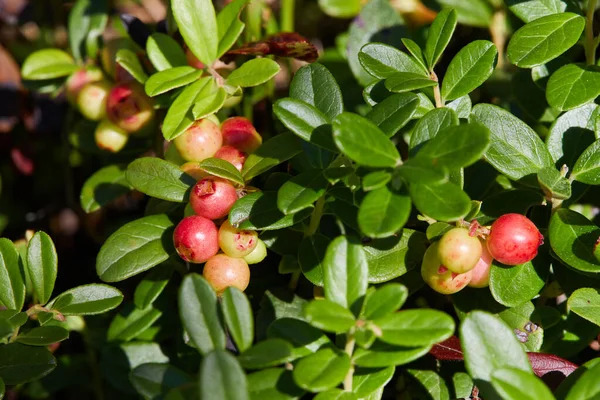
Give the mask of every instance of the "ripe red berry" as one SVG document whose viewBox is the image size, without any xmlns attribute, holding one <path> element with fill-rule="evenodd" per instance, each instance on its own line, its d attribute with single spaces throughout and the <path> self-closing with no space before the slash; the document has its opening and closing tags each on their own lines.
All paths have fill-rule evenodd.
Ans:
<svg viewBox="0 0 600 400">
<path fill-rule="evenodd" d="M 212 220 L 223 218 L 227 215 L 237 199 L 237 193 L 235 188 L 229 182 L 213 178 L 205 178 L 196 183 L 191 192 L 190 197 L 190 204 L 196 214 Z"/>
<path fill-rule="evenodd" d="M 223 138 L 219 126 L 209 119 L 205 118 L 200 120 L 195 121 L 185 132 L 174 139 L 175 146 L 182 157 L 188 161 L 202 161 L 207 158 L 212 157 L 221 147 L 223 143 Z"/>
<path fill-rule="evenodd" d="M 472 276 L 472 271 L 470 271 L 460 274 L 451 271 L 442 264 L 438 256 L 438 252 L 439 242 L 435 242 L 429 247 L 425 253 L 421 267 L 421 274 L 424 281 L 434 290 L 442 294 L 454 294 L 466 287 L 470 281 Z"/>
<path fill-rule="evenodd" d="M 543 237 L 533 222 L 521 214 L 512 213 L 503 215 L 494 222 L 491 227 L 491 232 L 487 239 L 487 247 L 492 257 L 500 262 L 507 265 L 518 265 L 530 261 L 537 255 L 539 246 L 543 243 Z"/>
<path fill-rule="evenodd" d="M 218 235 L 216 225 L 210 220 L 201 216 L 191 216 L 183 218 L 175 229 L 173 236 L 174 245 L 177 252 L 183 260 L 193 263 L 201 263 L 205 262 L 217 253 L 219 249 L 218 242 Z"/>
<path fill-rule="evenodd" d="M 483 288 L 489 286 L 489 278 L 490 270 L 493 259 L 487 248 L 485 241 L 482 245 L 482 250 L 481 257 L 473 269 L 471 270 L 472 276 L 470 283 L 467 285 L 470 287 L 479 288 Z"/>
<path fill-rule="evenodd" d="M 228 220 L 226 220 L 219 229 L 218 235 L 219 245 L 224 253 L 232 257 L 243 257 L 249 255 L 254 250 L 258 243 L 258 236 L 256 231 L 244 230 L 238 229 L 232 226 Z"/>
<path fill-rule="evenodd" d="M 151 99 L 144 93 L 143 89 L 136 84 L 132 83 L 122 83 L 112 88 L 107 100 L 107 116 L 113 123 L 128 132 L 134 133 L 141 132 L 143 129 L 151 126 L 154 119 L 154 110 Z"/>
<path fill-rule="evenodd" d="M 243 117 L 233 117 L 225 120 L 221 125 L 221 129 L 223 137 L 223 143 L 246 153 L 253 153 L 262 143 L 262 138 L 258 133 L 252 123 L 247 119 Z"/>
<path fill-rule="evenodd" d="M 250 271 L 248 265 L 244 259 L 230 257 L 224 254 L 217 254 L 208 260 L 204 266 L 203 273 L 204 277 L 219 295 L 228 287 L 232 286 L 242 291 L 246 289 L 249 283 L 250 277 Z"/>
<path fill-rule="evenodd" d="M 243 167 L 244 162 L 246 161 L 247 155 L 234 147 L 233 146 L 225 145 L 220 148 L 215 154 L 214 157 L 217 158 L 222 159 L 229 162 L 233 165 L 241 172 Z"/>
<path fill-rule="evenodd" d="M 463 273 L 473 269 L 479 260 L 482 252 L 481 248 L 481 244 L 478 238 L 469 234 L 469 230 L 465 228 L 453 228 L 445 233 L 439 241 L 438 255 L 442 264 L 453 272 L 459 273 Z"/>
</svg>

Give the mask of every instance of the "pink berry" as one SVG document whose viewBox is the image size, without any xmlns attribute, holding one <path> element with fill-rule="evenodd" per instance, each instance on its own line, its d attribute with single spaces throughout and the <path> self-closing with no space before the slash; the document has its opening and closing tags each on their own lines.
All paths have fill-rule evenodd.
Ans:
<svg viewBox="0 0 600 400">
<path fill-rule="evenodd" d="M 245 153 L 253 153 L 262 143 L 262 138 L 258 133 L 252 123 L 247 119 L 243 117 L 233 117 L 227 119 L 222 123 L 221 128 L 224 144 L 231 146 Z"/>
<path fill-rule="evenodd" d="M 531 260 L 537 255 L 539 246 L 543 244 L 544 238 L 531 220 L 520 214 L 511 213 L 503 215 L 494 222 L 491 227 L 491 232 L 487 239 L 487 247 L 492 257 L 501 263 L 507 265 L 515 265 L 522 264 Z"/>
<path fill-rule="evenodd" d="M 185 132 L 174 139 L 175 146 L 183 158 L 188 161 L 202 161 L 213 156 L 221 147 L 223 143 L 223 138 L 219 126 L 209 119 L 205 118 L 194 122 Z"/>
<path fill-rule="evenodd" d="M 250 271 L 248 265 L 244 259 L 231 257 L 224 254 L 217 254 L 208 260 L 204 266 L 203 273 L 204 277 L 219 295 L 228 287 L 232 286 L 242 291 L 246 289 L 249 283 L 250 277 Z"/>
<path fill-rule="evenodd" d="M 442 294 L 454 294 L 466 287 L 470 281 L 472 276 L 472 271 L 470 271 L 460 274 L 451 271 L 442 264 L 438 256 L 438 252 L 439 242 L 435 242 L 426 250 L 421 267 L 421 274 L 424 281 L 434 290 Z"/>
<path fill-rule="evenodd" d="M 216 225 L 210 220 L 201 216 L 190 216 L 183 218 L 174 230 L 173 239 L 176 250 L 182 259 L 191 263 L 201 263 L 205 262 L 217 253 L 219 249 L 218 242 L 218 235 Z"/>
<path fill-rule="evenodd" d="M 438 253 L 441 263 L 453 272 L 459 273 L 463 273 L 473 269 L 479 260 L 482 252 L 481 248 L 481 244 L 478 238 L 469 234 L 469 230 L 465 228 L 453 228 L 445 233 L 439 241 Z"/>
<path fill-rule="evenodd" d="M 216 152 L 214 156 L 216 158 L 222 159 L 229 162 L 233 165 L 241 172 L 243 167 L 244 162 L 246 161 L 247 155 L 234 147 L 233 146 L 225 145 Z"/>
<path fill-rule="evenodd" d="M 258 243 L 258 235 L 256 231 L 238 229 L 232 226 L 228 220 L 226 220 L 219 229 L 218 235 L 219 245 L 224 253 L 232 257 L 244 257 L 250 254 L 254 250 Z"/>
<path fill-rule="evenodd" d="M 470 283 L 467 285 L 470 287 L 479 288 L 483 288 L 489 286 L 489 278 L 490 270 L 493 259 L 491 255 L 487 249 L 486 243 L 482 243 L 482 252 L 481 257 L 473 269 L 471 270 L 472 276 Z"/>
<path fill-rule="evenodd" d="M 107 101 L 107 116 L 113 123 L 125 130 L 132 133 L 136 133 L 151 125 L 154 119 L 154 110 L 151 99 L 144 93 L 143 89 L 136 84 L 132 83 L 122 83 L 112 88 Z"/>
<path fill-rule="evenodd" d="M 196 183 L 191 192 L 190 197 L 190 203 L 196 214 L 212 220 L 223 218 L 227 215 L 238 197 L 236 190 L 229 182 L 212 178 L 205 178 Z"/>
</svg>

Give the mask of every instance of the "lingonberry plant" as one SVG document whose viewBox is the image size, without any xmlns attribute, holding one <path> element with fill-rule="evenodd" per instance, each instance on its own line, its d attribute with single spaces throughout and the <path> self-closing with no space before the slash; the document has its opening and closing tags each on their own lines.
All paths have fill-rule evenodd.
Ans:
<svg viewBox="0 0 600 400">
<path fill-rule="evenodd" d="M 528 0 L 439 0 L 428 7 L 420 2 L 318 0 L 318 8 L 333 17 L 354 17 L 347 31 L 320 51 L 294 30 L 294 0 L 248 1 L 170 0 L 166 22 L 155 30 L 130 15 L 122 15 L 122 38 L 98 41 L 109 20 L 108 10 L 89 0 L 76 0 L 68 20 L 71 50 L 45 49 L 31 53 L 23 62 L 21 74 L 36 90 L 64 92 L 71 107 L 67 124 L 74 148 L 94 137 L 95 146 L 117 154 L 82 184 L 81 209 L 90 214 L 107 208 L 127 195 L 146 205 L 112 227 L 96 256 L 96 277 L 121 289 L 94 283 L 70 289 L 50 301 L 56 275 L 56 253 L 48 236 L 38 231 L 27 244 L 0 239 L 0 377 L 0 393 L 16 393 L 52 371 L 57 361 L 44 346 L 66 339 L 69 331 L 81 332 L 87 344 L 96 399 L 119 391 L 122 398 L 175 399 L 455 399 L 595 399 L 600 392 L 599 338 L 600 328 L 600 228 L 596 225 L 600 176 L 600 114 L 596 99 L 600 94 L 600 71 L 597 66 L 596 1 Z M 118 306 L 125 297 L 123 307 L 101 320 L 95 337 L 79 315 L 102 313 Z M 49 392 L 56 372 L 36 382 Z"/>
</svg>

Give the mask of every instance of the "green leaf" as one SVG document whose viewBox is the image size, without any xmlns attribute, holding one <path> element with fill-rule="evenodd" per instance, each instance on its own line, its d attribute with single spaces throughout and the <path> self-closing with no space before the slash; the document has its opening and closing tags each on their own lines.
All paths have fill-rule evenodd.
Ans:
<svg viewBox="0 0 600 400">
<path fill-rule="evenodd" d="M 413 309 L 389 314 L 374 320 L 373 322 L 381 331 L 380 340 L 393 345 L 410 347 L 429 346 L 441 342 L 449 337 L 453 334 L 455 327 L 454 322 L 450 316 L 440 311 L 435 310 L 417 309 Z"/>
<path fill-rule="evenodd" d="M 366 293 L 368 281 L 368 266 L 366 256 L 361 245 L 351 242 L 345 236 L 339 236 L 330 243 L 323 261 L 325 298 L 346 308 L 352 311 L 357 315 L 360 308 L 359 302 Z"/>
<path fill-rule="evenodd" d="M 148 76 L 144 70 L 137 55 L 131 50 L 126 48 L 123 48 L 118 50 L 116 54 L 116 62 L 124 69 L 137 81 L 142 84 L 144 84 L 148 78 Z"/>
<path fill-rule="evenodd" d="M 135 307 L 133 303 L 128 303 L 113 319 L 107 331 L 107 339 L 109 342 L 120 341 L 128 341 L 136 337 L 147 329 L 162 316 L 162 312 L 151 305 L 144 309 L 139 309 Z"/>
<path fill-rule="evenodd" d="M 485 82 L 492 75 L 496 62 L 498 52 L 494 44 L 488 41 L 482 40 L 478 40 L 470 43 L 461 49 L 455 56 L 450 63 L 444 77 L 441 89 L 441 94 L 444 100 L 453 100 L 468 94 Z"/>
<path fill-rule="evenodd" d="M 242 368 L 233 355 L 221 349 L 215 349 L 203 358 L 200 368 L 199 381 L 198 385 L 199 389 L 199 398 L 205 399 L 249 400 L 248 394 L 247 381 Z"/>
<path fill-rule="evenodd" d="M 558 171 L 553 167 L 546 167 L 538 172 L 537 177 L 541 188 L 548 197 L 563 200 L 571 197 L 571 182 L 567 179 Z"/>
<path fill-rule="evenodd" d="M 324 194 L 329 182 L 324 178 L 322 170 L 309 170 L 300 174 L 283 184 L 279 190 L 277 196 L 277 206 L 284 214 L 292 214 L 302 210 L 308 207 L 312 207 L 313 203 L 319 199 Z"/>
<path fill-rule="evenodd" d="M 22 78 L 30 80 L 42 80 L 58 78 L 66 76 L 77 70 L 77 66 L 71 56 L 62 50 L 49 48 L 36 51 L 30 54 L 23 63 L 21 69 Z"/>
<path fill-rule="evenodd" d="M 600 383 L 597 378 L 600 371 L 600 364 L 596 364 L 584 372 L 575 383 L 564 400 L 592 400 L 598 397 L 600 393 Z"/>
<path fill-rule="evenodd" d="M 38 230 L 29 242 L 27 249 L 27 260 L 26 264 L 33 289 L 33 292 L 39 304 L 46 304 L 51 296 L 57 276 L 57 255 L 56 250 L 51 238 L 44 232 Z"/>
<path fill-rule="evenodd" d="M 499 107 L 488 104 L 478 104 L 473 108 L 472 121 L 482 123 L 491 131 L 491 143 L 485 155 L 486 160 L 496 169 L 511 179 L 516 180 L 535 174 L 544 167 L 553 166 L 553 161 L 546 147 L 535 131 L 509 112 Z"/>
<path fill-rule="evenodd" d="M 472 108 L 472 103 L 469 95 L 464 95 L 449 103 L 445 106 L 453 110 L 457 113 L 458 117 L 464 119 L 468 119 L 470 116 Z"/>
<path fill-rule="evenodd" d="M 291 98 L 297 99 L 314 106 L 327 117 L 332 120 L 338 115 L 343 112 L 343 103 L 342 94 L 338 84 L 332 74 L 322 65 L 318 63 L 312 63 L 302 67 L 295 73 L 290 85 L 289 94 Z"/>
<path fill-rule="evenodd" d="M 23 307 L 26 293 L 25 274 L 20 256 L 12 242 L 5 238 L 0 238 L 0 304 L 11 310 L 21 310 Z"/>
<path fill-rule="evenodd" d="M 434 184 L 448 182 L 449 176 L 447 169 L 439 165 L 435 159 L 424 158 L 418 157 L 410 158 L 394 171 L 395 176 L 400 177 L 410 183 L 415 183 Z"/>
<path fill-rule="evenodd" d="M 292 353 L 292 346 L 285 340 L 277 338 L 272 338 L 261 341 L 238 356 L 238 360 L 245 369 L 261 369 L 282 364 L 288 360 Z"/>
<path fill-rule="evenodd" d="M 491 267 L 490 272 L 490 290 L 495 300 L 504 305 L 510 307 L 517 306 L 535 297 L 544 286 L 548 275 L 548 261 L 543 256 L 523 264 L 508 267 L 500 265 L 494 263 Z"/>
<path fill-rule="evenodd" d="M 346 308 L 328 299 L 322 299 L 309 302 L 304 309 L 306 320 L 312 325 L 323 330 L 336 333 L 346 333 L 355 323 L 355 319 L 351 312 Z"/>
<path fill-rule="evenodd" d="M 191 187 L 196 183 L 195 179 L 183 172 L 175 165 L 167 161 L 154 157 L 143 157 L 135 160 L 128 165 L 125 175 L 128 181 L 135 189 L 153 197 L 173 202 L 183 202 L 187 201 Z"/>
<path fill-rule="evenodd" d="M 40 379 L 52 372 L 57 365 L 56 359 L 45 347 L 38 347 L 28 346 L 17 343 L 11 343 L 9 344 L 0 346 L 0 376 L 6 385 L 16 385 Z"/>
<path fill-rule="evenodd" d="M 283 339 L 293 345 L 292 355 L 289 357 L 288 362 L 306 356 L 315 352 L 320 348 L 331 343 L 328 337 L 320 330 L 310 325 L 306 322 L 295 318 L 278 318 L 268 327 L 267 334 L 268 338 L 278 338 Z"/>
<path fill-rule="evenodd" d="M 101 280 L 108 282 L 114 282 L 123 280 L 149 269 L 168 259 L 171 254 L 175 253 L 172 243 L 172 230 L 174 223 L 167 215 L 158 214 L 139 219 L 126 224 L 113 233 L 105 242 L 99 251 L 96 261 L 96 271 Z"/>
<path fill-rule="evenodd" d="M 569 64 L 560 68 L 553 73 L 548 81 L 546 91 L 546 97 L 549 105 L 561 111 L 570 110 L 580 106 L 593 100 L 600 94 L 600 68 L 583 64 Z"/>
<path fill-rule="evenodd" d="M 219 38 L 217 56 L 217 58 L 220 58 L 233 46 L 244 29 L 245 25 L 239 18 L 242 10 L 249 1 L 250 0 L 234 0 L 224 7 L 217 15 L 217 23 Z"/>
<path fill-rule="evenodd" d="M 357 395 L 352 392 L 345 391 L 341 389 L 337 388 L 333 388 L 323 392 L 318 393 L 312 400 L 358 400 Z"/>
<path fill-rule="evenodd" d="M 471 201 L 467 194 L 461 190 L 458 186 L 449 182 L 438 184 L 411 184 L 409 189 L 411 198 L 416 208 L 425 215 L 440 221 L 455 221 L 467 215 L 470 210 L 471 205 Z"/>
<path fill-rule="evenodd" d="M 458 15 L 458 23 L 476 27 L 488 27 L 492 21 L 493 12 L 492 3 L 484 0 L 471 0 L 467 1 L 461 0 L 438 0 L 438 3 L 442 5 L 442 7 L 454 8 Z"/>
<path fill-rule="evenodd" d="M 195 273 L 190 273 L 184 278 L 180 288 L 178 297 L 179 301 L 179 311 L 183 326 L 197 349 L 204 355 L 210 355 L 212 351 L 217 351 L 225 348 L 225 335 L 222 324 L 217 313 L 217 298 L 216 294 L 208 282 L 201 276 Z"/>
<path fill-rule="evenodd" d="M 266 141 L 253 153 L 249 155 L 242 169 L 242 175 L 245 180 L 249 180 L 259 175 L 273 167 L 282 163 L 290 159 L 302 151 L 302 141 L 292 133 L 287 132 L 275 136 Z"/>
<path fill-rule="evenodd" d="M 498 313 L 498 315 L 518 336 L 521 343 L 526 350 L 532 352 L 539 352 L 543 344 L 545 327 L 551 327 L 551 323 L 547 321 L 543 314 L 546 310 L 541 307 L 536 308 L 530 300 L 526 302 Z M 546 309 L 554 313 L 560 314 L 556 309 Z M 559 315 L 553 314 L 552 318 L 560 319 Z"/>
<path fill-rule="evenodd" d="M 145 91 L 147 95 L 153 97 L 171 90 L 177 88 L 187 85 L 197 80 L 202 75 L 202 71 L 189 66 L 180 66 L 163 70 L 152 75 L 145 83 Z"/>
<path fill-rule="evenodd" d="M 457 24 L 457 12 L 453 9 L 445 9 L 440 11 L 431 25 L 428 32 L 424 55 L 426 61 L 430 71 L 432 71 L 434 67 L 438 62 L 451 39 Z"/>
<path fill-rule="evenodd" d="M 122 166 L 116 165 L 110 165 L 99 170 L 87 179 L 81 190 L 80 203 L 86 213 L 91 213 L 121 196 L 129 192 L 132 188 L 125 176 L 125 170 Z"/>
<path fill-rule="evenodd" d="M 561 13 L 565 11 L 566 5 L 562 0 L 530 0 L 526 1 L 518 0 L 506 0 L 506 3 L 509 9 L 518 17 L 526 23 L 527 23 L 544 16 Z"/>
<path fill-rule="evenodd" d="M 358 397 L 363 398 L 377 391 L 377 389 L 384 387 L 392 378 L 396 369 L 390 366 L 390 367 L 377 370 L 367 369 L 359 369 L 354 372 L 352 390 Z"/>
<path fill-rule="evenodd" d="M 578 315 L 599 326 L 600 326 L 600 293 L 598 289 L 590 288 L 580 288 L 572 293 L 568 300 L 567 305 L 570 310 Z"/>
<path fill-rule="evenodd" d="M 394 135 L 412 119 L 417 109 L 419 103 L 419 99 L 414 93 L 402 93 L 395 94 L 385 99 L 372 108 L 370 112 L 366 116 L 370 121 L 374 123 L 390 138 Z"/>
<path fill-rule="evenodd" d="M 218 57 L 218 43 L 219 39 L 218 32 L 217 21 L 212 1 L 208 0 L 172 0 L 171 5 L 172 14 L 176 22 L 180 32 L 185 42 L 193 54 L 205 65 L 210 66 Z"/>
<path fill-rule="evenodd" d="M 416 124 L 410 138 L 410 148 L 414 155 L 414 150 L 418 149 L 432 139 L 437 136 L 440 131 L 454 126 L 458 126 L 459 120 L 455 111 L 449 108 L 435 108 L 424 115 Z"/>
<path fill-rule="evenodd" d="M 241 229 L 260 230 L 271 230 L 280 229 L 291 226 L 309 217 L 312 213 L 311 209 L 305 209 L 297 213 L 285 215 L 280 211 L 277 205 L 277 192 L 256 192 L 247 195 L 236 201 L 229 214 L 229 219 L 231 224 Z"/>
<path fill-rule="evenodd" d="M 576 14 L 568 12 L 561 13 L 545 16 L 537 19 L 527 24 L 516 31 L 513 35 L 507 47 L 507 53 L 508 57 L 512 63 L 522 68 L 529 68 L 546 63 L 562 54 L 574 45 L 579 39 L 584 29 L 586 19 Z"/>
<path fill-rule="evenodd" d="M 297 261 L 299 264 L 303 274 L 312 284 L 319 286 L 323 286 L 323 270 L 322 263 L 328 246 L 330 242 L 329 238 L 319 233 L 302 238 L 298 251 Z"/>
<path fill-rule="evenodd" d="M 490 396 L 494 394 L 490 384 L 492 375 L 495 371 L 505 367 L 513 367 L 532 375 L 531 365 L 523 348 L 515 336 L 514 332 L 502 321 L 497 317 L 484 311 L 474 310 L 465 317 L 460 327 L 460 337 L 465 360 L 465 368 L 473 378 L 475 383 L 480 389 L 483 396 Z M 502 346 L 497 345 L 502 342 Z"/>
<path fill-rule="evenodd" d="M 146 45 L 146 49 L 147 55 L 153 65 L 157 71 L 162 71 L 178 67 L 186 66 L 188 65 L 185 53 L 181 46 L 171 37 L 162 33 L 153 33 L 148 38 Z"/>
<path fill-rule="evenodd" d="M 523 400 L 554 399 L 552 393 L 548 388 L 545 383 L 535 376 L 516 368 L 506 367 L 493 372 L 491 382 L 493 386 L 503 399 L 510 400 Z"/>
<path fill-rule="evenodd" d="M 406 347 L 396 346 L 386 343 L 377 341 L 368 349 L 358 348 L 353 355 L 353 360 L 356 365 L 369 368 L 378 368 L 396 365 L 404 365 L 421 357 L 428 353 L 432 346 L 414 347 Z"/>
<path fill-rule="evenodd" d="M 244 184 L 244 180 L 241 175 L 239 171 L 229 162 L 222 159 L 216 158 L 207 158 L 199 163 L 199 167 L 204 171 L 210 175 L 221 178 L 226 179 L 236 184 L 243 186 Z"/>
<path fill-rule="evenodd" d="M 246 62 L 232 72 L 227 79 L 227 84 L 234 87 L 238 86 L 243 87 L 254 87 L 266 82 L 277 74 L 280 70 L 279 64 L 272 60 L 267 58 L 256 58 Z"/>
<path fill-rule="evenodd" d="M 160 295 L 168 284 L 174 270 L 173 266 L 168 261 L 154 268 L 147 274 L 144 277 L 140 283 L 138 284 L 134 293 L 134 303 L 137 308 L 144 309 L 153 303 Z"/>
<path fill-rule="evenodd" d="M 396 93 L 401 93 L 434 86 L 438 84 L 430 78 L 417 73 L 407 72 L 395 72 L 385 79 L 385 87 L 390 91 Z"/>
<path fill-rule="evenodd" d="M 365 118 L 355 114 L 349 113 L 342 113 L 333 120 L 333 134 L 336 144 L 341 151 L 351 159 L 359 164 L 370 167 L 395 167 L 401 160 L 400 155 L 394 145 L 378 127 Z"/>
<path fill-rule="evenodd" d="M 600 184 L 600 156 L 599 151 L 600 145 L 600 141 L 595 141 L 581 153 L 573 168 L 570 178 L 583 183 L 591 185 L 596 185 Z"/>
<path fill-rule="evenodd" d="M 0 378 L 0 400 L 4 399 L 5 393 L 5 386 L 4 382 L 2 378 Z"/>
<path fill-rule="evenodd" d="M 432 160 L 434 165 L 440 165 L 450 169 L 457 169 L 468 166 L 478 161 L 490 145 L 490 131 L 483 125 L 476 123 L 469 123 L 453 127 L 446 128 L 437 135 L 426 143 L 419 151 L 417 155 L 418 158 L 424 158 Z"/>
<path fill-rule="evenodd" d="M 383 238 L 392 235 L 401 229 L 406 223 L 410 214 L 411 208 L 411 204 L 410 197 L 404 193 L 397 193 L 391 190 L 387 186 L 383 186 L 368 193 L 363 200 L 359 208 L 358 217 L 358 222 L 361 232 L 370 237 L 375 238 Z"/>
<path fill-rule="evenodd" d="M 252 346 L 254 335 L 254 321 L 252 311 L 249 300 L 241 291 L 234 287 L 228 287 L 223 293 L 221 297 L 221 307 L 228 331 L 232 337 L 239 351 L 243 353 Z"/>
<path fill-rule="evenodd" d="M 58 311 L 64 315 L 93 315 L 103 313 L 117 307 L 123 301 L 123 294 L 117 289 L 111 286 L 103 284 L 86 284 L 68 290 L 62 293 L 48 303 L 47 308 Z"/>
<path fill-rule="evenodd" d="M 297 400 L 305 392 L 296 386 L 292 377 L 292 372 L 283 368 L 271 368 L 252 373 L 247 376 L 248 388 L 251 399 L 256 400 L 266 399 L 281 400 Z"/>
<path fill-rule="evenodd" d="M 362 182 L 362 186 L 364 191 L 370 191 L 378 189 L 385 186 L 392 179 L 392 175 L 390 172 L 383 170 L 378 170 L 369 173 L 363 177 Z"/>
<path fill-rule="evenodd" d="M 548 234 L 550 241 L 551 248 L 558 257 L 570 267 L 580 271 L 596 273 L 600 272 L 600 262 L 594 255 L 594 250 L 597 240 L 600 236 L 600 230 L 597 226 L 582 215 L 569 209 L 561 208 L 552 215 L 548 229 Z"/>
<path fill-rule="evenodd" d="M 371 75 L 378 79 L 385 79 L 399 72 L 416 74 L 422 77 L 427 77 L 425 71 L 407 54 L 391 46 L 381 43 L 368 43 L 361 48 L 358 54 L 358 59 L 363 68 Z"/>
<path fill-rule="evenodd" d="M 98 36 L 103 32 L 108 20 L 108 5 L 106 1 L 77 0 L 69 13 L 68 26 L 69 40 L 71 51 L 77 61 L 81 61 L 86 56 L 90 59 L 96 58 Z"/>
<path fill-rule="evenodd" d="M 404 303 L 408 296 L 408 289 L 403 285 L 396 283 L 388 283 L 378 288 L 367 295 L 362 314 L 363 317 L 368 320 L 372 320 L 384 317 L 393 312 L 398 310 Z"/>
<path fill-rule="evenodd" d="M 206 86 L 202 95 L 198 96 L 197 101 L 194 103 L 192 111 L 194 119 L 197 120 L 201 119 L 217 112 L 221 109 L 228 96 L 227 93 L 223 87 L 218 87 L 213 80 Z"/>
<path fill-rule="evenodd" d="M 307 391 L 314 392 L 321 392 L 335 387 L 342 382 L 351 365 L 350 359 L 346 353 L 338 352 L 330 348 L 326 348 L 320 350 L 313 354 L 300 360 L 293 370 L 293 377 L 296 384 Z"/>
<path fill-rule="evenodd" d="M 16 339 L 16 341 L 22 344 L 33 346 L 47 346 L 57 342 L 63 341 L 69 337 L 69 332 L 64 328 L 57 326 L 40 326 L 19 334 Z"/>
<path fill-rule="evenodd" d="M 348 18 L 352 17 L 356 15 L 360 12 L 361 6 L 360 0 L 319 0 L 318 3 L 321 10 L 326 14 L 333 17 L 338 18 Z"/>
<path fill-rule="evenodd" d="M 298 136 L 304 140 L 331 151 L 337 152 L 338 150 L 332 140 L 331 126 L 328 117 L 319 111 L 316 107 L 297 99 L 289 98 L 285 98 L 277 101 L 273 107 L 273 111 L 280 121 L 289 129 Z"/>
<path fill-rule="evenodd" d="M 186 373 L 171 365 L 158 363 L 152 363 L 148 362 L 140 365 L 134 368 L 129 375 L 129 380 L 139 395 L 149 399 L 160 399 L 171 389 L 190 383 L 191 377 Z"/>
<path fill-rule="evenodd" d="M 177 97 L 168 110 L 162 125 L 163 136 L 167 140 L 171 141 L 184 132 L 187 128 L 191 126 L 196 119 L 192 110 L 197 102 L 213 93 L 215 84 L 212 78 L 207 76 L 196 81 L 185 88 Z"/>
</svg>

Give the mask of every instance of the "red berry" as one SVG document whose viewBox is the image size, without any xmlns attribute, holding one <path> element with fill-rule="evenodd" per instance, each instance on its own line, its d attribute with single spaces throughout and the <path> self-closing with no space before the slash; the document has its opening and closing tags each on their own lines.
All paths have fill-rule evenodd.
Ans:
<svg viewBox="0 0 600 400">
<path fill-rule="evenodd" d="M 233 117 L 227 119 L 222 123 L 221 128 L 224 144 L 231 146 L 245 153 L 253 153 L 262 143 L 262 138 L 258 133 L 252 123 L 247 119 L 243 117 Z"/>
<path fill-rule="evenodd" d="M 145 128 L 150 126 L 154 119 L 154 110 L 151 99 L 144 93 L 143 89 L 136 84 L 130 83 L 122 83 L 112 88 L 107 101 L 107 116 L 113 123 L 125 130 L 132 133 L 140 132 Z"/>
<path fill-rule="evenodd" d="M 222 159 L 229 162 L 233 165 L 241 172 L 243 167 L 244 162 L 246 161 L 247 155 L 234 147 L 227 145 L 223 146 L 215 153 L 214 157 L 217 158 Z"/>
<path fill-rule="evenodd" d="M 210 220 L 201 216 L 191 216 L 183 218 L 175 229 L 173 236 L 174 245 L 177 252 L 183 260 L 193 263 L 201 263 L 205 262 L 217 253 L 219 249 L 218 242 L 218 235 L 216 225 Z"/>
<path fill-rule="evenodd" d="M 459 273 L 463 273 L 473 269 L 479 260 L 482 252 L 481 248 L 481 244 L 478 238 L 469 234 L 469 230 L 465 228 L 453 228 L 445 233 L 439 241 L 438 255 L 442 264 L 453 272 Z"/>
<path fill-rule="evenodd" d="M 259 238 L 256 231 L 244 230 L 238 229 L 232 226 L 228 220 L 226 220 L 219 229 L 218 235 L 219 245 L 224 253 L 232 257 L 244 257 L 250 254 L 257 246 Z"/>
<path fill-rule="evenodd" d="M 512 213 L 503 215 L 494 222 L 491 227 L 491 232 L 487 239 L 487 247 L 492 257 L 500 262 L 507 265 L 515 265 L 522 264 L 531 260 L 537 255 L 539 246 L 543 243 L 543 237 L 533 222 L 521 214 Z"/>
<path fill-rule="evenodd" d="M 231 184 L 226 181 L 210 178 L 205 178 L 196 183 L 191 192 L 190 197 L 190 203 L 196 214 L 212 220 L 219 219 L 226 216 L 237 199 L 237 194 L 236 190 Z"/>
<path fill-rule="evenodd" d="M 219 126 L 209 119 L 205 118 L 194 122 L 185 132 L 174 139 L 175 146 L 183 158 L 188 161 L 202 161 L 207 158 L 212 157 L 221 147 L 223 143 L 223 138 Z"/>
<path fill-rule="evenodd" d="M 453 294 L 461 290 L 468 285 L 472 276 L 472 271 L 470 271 L 460 274 L 451 271 L 442 264 L 438 256 L 438 252 L 439 242 L 435 242 L 429 247 L 425 253 L 421 267 L 421 274 L 424 281 L 434 290 L 442 294 Z"/>
<path fill-rule="evenodd" d="M 217 254 L 208 260 L 204 266 L 203 273 L 204 277 L 219 295 L 228 287 L 232 286 L 242 291 L 246 289 L 249 283 L 250 277 L 250 271 L 248 265 L 244 259 L 230 257 L 224 254 Z"/>
<path fill-rule="evenodd" d="M 493 259 L 487 248 L 485 241 L 482 245 L 482 250 L 481 257 L 473 269 L 471 270 L 472 276 L 470 283 L 467 285 L 470 287 L 479 288 L 483 288 L 489 286 L 489 278 L 490 270 Z"/>
</svg>

